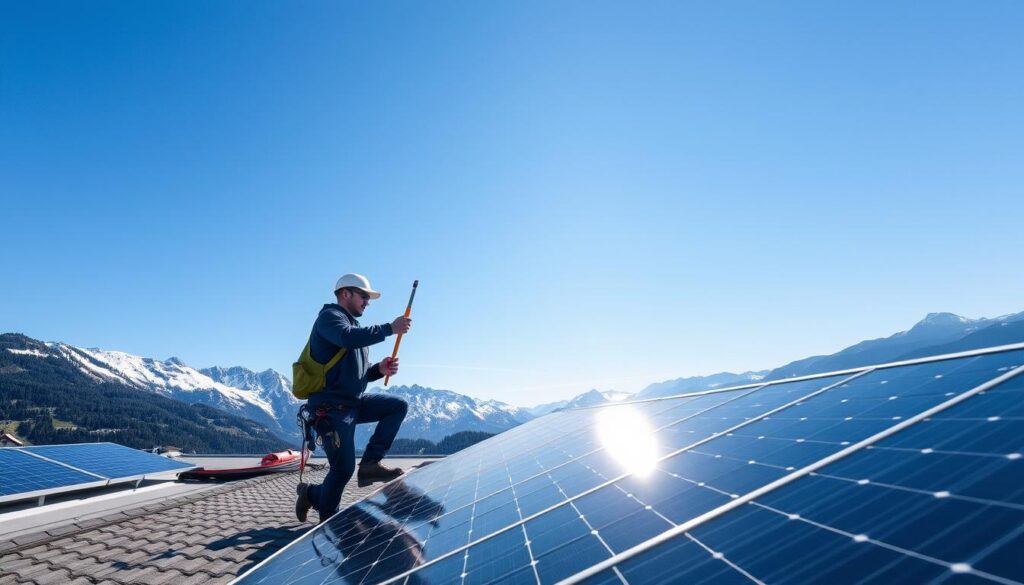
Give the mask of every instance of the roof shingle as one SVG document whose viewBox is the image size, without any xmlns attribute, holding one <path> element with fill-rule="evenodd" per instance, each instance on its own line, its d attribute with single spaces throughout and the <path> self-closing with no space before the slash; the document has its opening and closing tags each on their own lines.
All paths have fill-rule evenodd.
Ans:
<svg viewBox="0 0 1024 585">
<path fill-rule="evenodd" d="M 156 584 L 228 583 L 313 527 L 317 515 L 313 512 L 309 522 L 301 525 L 294 517 L 294 490 L 298 474 L 287 473 L 227 484 L 201 493 L 169 499 L 159 504 L 151 504 L 16 537 L 0 548 L 0 585 L 57 583 L 61 585 L 96 584 Z M 380 485 L 356 489 L 354 481 L 344 492 L 342 506 L 357 501 L 379 489 Z M 306 471 L 311 481 L 321 481 L 325 471 Z"/>
</svg>

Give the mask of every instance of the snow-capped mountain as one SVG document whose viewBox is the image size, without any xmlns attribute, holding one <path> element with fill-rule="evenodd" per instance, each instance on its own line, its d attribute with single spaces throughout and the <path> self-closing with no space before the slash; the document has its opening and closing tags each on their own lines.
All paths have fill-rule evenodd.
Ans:
<svg viewBox="0 0 1024 585">
<path fill-rule="evenodd" d="M 972 319 L 945 312 L 928 313 L 910 329 L 882 338 L 862 341 L 833 354 L 814 356 L 798 360 L 772 370 L 736 374 L 725 372 L 717 374 L 676 379 L 650 385 L 633 397 L 639 399 L 659 397 L 772 380 L 856 367 L 898 360 L 1021 341 L 1024 337 L 1024 312 L 989 318 Z"/>
<path fill-rule="evenodd" d="M 499 433 L 534 418 L 527 409 L 493 400 L 482 400 L 454 392 L 413 385 L 409 386 L 372 387 L 368 392 L 388 394 L 402 398 L 408 403 L 409 409 L 398 436 L 405 438 L 421 438 L 437 441 L 448 435 L 462 431 L 476 431 Z M 357 448 L 363 446 L 372 431 L 371 425 L 360 425 L 357 429 Z"/>
<path fill-rule="evenodd" d="M 527 408 L 529 413 L 535 417 L 539 417 L 565 407 L 570 401 L 568 400 L 562 400 L 549 403 L 546 403 Z"/>
<path fill-rule="evenodd" d="M 972 319 L 949 313 L 930 313 L 908 330 L 896 333 L 888 337 L 862 341 L 833 354 L 825 356 L 815 356 L 795 361 L 769 372 L 768 379 L 777 379 L 892 361 L 908 354 L 920 355 L 921 349 L 949 344 L 997 325 L 1001 326 L 1024 321 L 1024 312 L 1006 315 L 994 318 L 982 318 Z"/>
<path fill-rule="evenodd" d="M 595 389 L 586 392 L 576 396 L 572 399 L 540 405 L 527 409 L 532 416 L 539 416 L 560 410 L 595 406 L 609 402 L 621 401 L 633 397 L 632 393 L 610 390 L 601 392 Z"/>
<path fill-rule="evenodd" d="M 216 382 L 235 388 L 252 391 L 271 406 L 275 417 L 283 428 L 281 436 L 299 438 L 298 431 L 295 421 L 296 413 L 303 402 L 295 398 L 291 392 L 291 380 L 271 368 L 258 373 L 239 366 L 224 368 L 216 366 L 198 370 Z"/>
<path fill-rule="evenodd" d="M 282 424 L 294 417 L 294 407 L 290 413 L 280 408 L 283 404 L 279 389 L 272 385 L 269 390 L 257 384 L 243 387 L 221 382 L 173 357 L 164 361 L 134 355 L 118 351 L 107 351 L 94 348 L 85 349 L 58 342 L 45 344 L 52 354 L 71 362 L 82 372 L 96 381 L 110 381 L 162 395 L 190 404 L 203 404 L 259 422 L 275 433 L 285 438 L 298 437 L 294 424 Z M 218 370 L 217 374 L 234 370 Z M 244 377 L 243 373 L 237 372 L 237 376 Z M 253 373 L 253 378 L 262 377 Z M 284 389 L 290 392 L 290 386 Z"/>
<path fill-rule="evenodd" d="M 563 409 L 581 408 L 600 405 L 606 403 L 626 400 L 632 397 L 632 393 L 611 390 L 605 391 L 600 391 L 593 389 L 575 397 L 566 404 Z"/>
<path fill-rule="evenodd" d="M 725 372 L 704 376 L 696 376 L 680 378 L 652 384 L 635 395 L 635 399 L 645 399 L 677 395 L 685 393 L 746 384 L 760 381 L 769 373 L 765 371 L 750 371 L 739 374 Z"/>
<path fill-rule="evenodd" d="M 274 370 L 255 372 L 242 367 L 213 367 L 198 369 L 190 367 L 177 358 L 162 360 L 137 356 L 123 352 L 80 348 L 63 343 L 48 343 L 49 353 L 70 362 L 84 374 L 97 381 L 112 381 L 188 403 L 201 403 L 257 421 L 285 439 L 300 440 L 294 414 L 302 403 L 291 395 L 291 381 Z M 492 400 L 481 400 L 453 392 L 416 386 L 395 386 L 387 389 L 373 388 L 370 392 L 384 392 L 403 397 L 409 404 L 409 411 L 399 437 L 439 440 L 447 435 L 468 430 L 498 433 L 533 418 L 527 409 Z M 360 425 L 357 437 L 362 445 L 372 431 L 373 425 Z"/>
<path fill-rule="evenodd" d="M 134 376 L 112 370 L 87 352 L 53 343 L 49 344 L 15 333 L 0 334 L 0 417 L 19 438 L 37 444 L 112 441 L 135 448 L 149 449 L 156 445 L 176 445 L 184 452 L 215 453 L 265 453 L 292 446 L 261 423 L 203 404 L 182 402 L 169 396 L 166 387 L 170 379 L 184 377 L 174 364 L 160 363 L 145 371 L 130 371 Z M 150 391 L 149 384 L 164 387 L 162 392 Z M 166 379 L 151 380 L 156 371 L 165 375 Z M 235 401 L 237 397 L 228 395 L 220 402 Z"/>
</svg>

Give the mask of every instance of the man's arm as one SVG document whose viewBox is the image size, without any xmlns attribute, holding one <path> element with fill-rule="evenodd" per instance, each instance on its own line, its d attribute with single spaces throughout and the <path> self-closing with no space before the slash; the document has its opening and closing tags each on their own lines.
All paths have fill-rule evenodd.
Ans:
<svg viewBox="0 0 1024 585">
<path fill-rule="evenodd" d="M 380 372 L 380 362 L 374 364 L 368 369 L 366 374 L 368 382 L 373 382 L 381 379 L 385 376 Z"/>
<path fill-rule="evenodd" d="M 388 323 L 366 327 L 354 327 L 346 316 L 339 311 L 325 311 L 316 321 L 316 331 L 324 338 L 335 345 L 351 349 L 366 347 L 381 342 L 388 336 L 392 334 L 392 326 Z"/>
</svg>

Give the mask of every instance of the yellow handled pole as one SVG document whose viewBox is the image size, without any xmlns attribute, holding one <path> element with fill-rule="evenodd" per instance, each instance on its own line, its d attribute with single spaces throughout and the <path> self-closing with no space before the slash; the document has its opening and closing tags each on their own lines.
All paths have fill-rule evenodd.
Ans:
<svg viewBox="0 0 1024 585">
<path fill-rule="evenodd" d="M 407 307 L 404 314 L 405 319 L 409 317 L 411 313 L 411 309 L 418 285 L 418 280 L 414 280 L 412 291 Z M 392 355 L 392 359 L 396 358 L 402 338 L 403 334 L 399 334 L 395 343 Z M 390 374 L 385 377 L 384 386 L 388 385 Z"/>
</svg>

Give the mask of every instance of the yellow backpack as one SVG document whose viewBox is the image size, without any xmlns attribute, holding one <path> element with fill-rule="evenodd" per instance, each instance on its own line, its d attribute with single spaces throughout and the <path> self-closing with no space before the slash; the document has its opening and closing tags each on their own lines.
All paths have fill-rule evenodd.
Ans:
<svg viewBox="0 0 1024 585">
<path fill-rule="evenodd" d="M 292 393 L 296 398 L 304 400 L 308 399 L 310 395 L 323 389 L 326 385 L 326 373 L 339 362 L 346 352 L 346 348 L 342 348 L 325 364 L 321 364 L 314 360 L 310 354 L 310 345 L 308 341 L 298 360 L 293 363 L 293 382 Z"/>
</svg>

